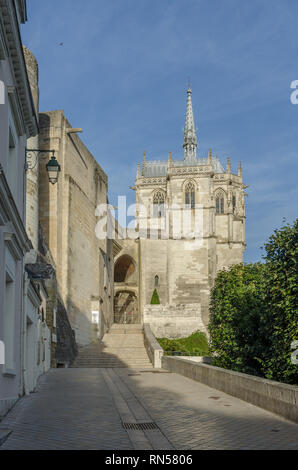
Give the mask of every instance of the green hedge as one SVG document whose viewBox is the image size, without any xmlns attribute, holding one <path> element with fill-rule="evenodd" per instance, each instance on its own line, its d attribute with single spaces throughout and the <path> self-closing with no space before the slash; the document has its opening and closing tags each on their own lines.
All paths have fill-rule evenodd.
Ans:
<svg viewBox="0 0 298 470">
<path fill-rule="evenodd" d="M 204 356 L 209 355 L 209 349 L 208 342 L 206 336 L 203 332 L 197 331 L 190 336 L 186 338 L 175 339 L 161 338 L 157 339 L 162 348 L 166 351 L 171 352 L 177 351 L 181 352 L 182 356 L 184 352 L 186 355 L 191 355 Z"/>
<path fill-rule="evenodd" d="M 229 270 L 219 272 L 211 296 L 210 321 L 209 325 L 212 360 L 212 364 L 230 369 L 292 384 L 298 384 L 298 366 L 291 363 L 291 343 L 298 338 L 297 289 L 297 249 L 298 219 L 292 226 L 288 225 L 274 232 L 265 247 L 267 253 L 264 257 L 264 263 L 232 266 Z"/>
</svg>

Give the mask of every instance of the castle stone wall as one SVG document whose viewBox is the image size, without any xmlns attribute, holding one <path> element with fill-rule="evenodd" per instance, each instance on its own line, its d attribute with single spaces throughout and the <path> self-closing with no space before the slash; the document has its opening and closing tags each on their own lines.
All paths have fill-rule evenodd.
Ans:
<svg viewBox="0 0 298 470">
<path fill-rule="evenodd" d="M 67 312 L 78 345 L 84 345 L 103 335 L 111 325 L 113 314 L 113 282 L 111 268 L 113 261 L 112 245 L 107 239 L 99 240 L 96 236 L 95 230 L 98 219 L 96 215 L 96 208 L 98 204 L 107 202 L 107 176 L 95 159 L 75 133 L 69 133 L 71 126 L 65 117 L 63 111 L 55 111 L 40 114 L 40 148 L 50 148 L 56 150 L 56 157 L 61 167 L 58 183 L 54 186 L 49 184 L 45 168 L 46 158 L 42 156 L 40 164 L 40 218 L 42 227 L 57 268 L 57 278 L 59 294 Z M 92 323 L 92 313 L 98 313 L 99 322 L 97 326 Z"/>
<path fill-rule="evenodd" d="M 143 318 L 145 324 L 148 323 L 154 335 L 159 338 L 164 337 L 173 339 L 187 337 L 197 330 L 201 331 L 208 335 L 207 329 L 202 320 L 200 304 L 181 304 L 180 306 L 164 305 L 146 305 L 144 309 L 144 314 Z"/>
</svg>

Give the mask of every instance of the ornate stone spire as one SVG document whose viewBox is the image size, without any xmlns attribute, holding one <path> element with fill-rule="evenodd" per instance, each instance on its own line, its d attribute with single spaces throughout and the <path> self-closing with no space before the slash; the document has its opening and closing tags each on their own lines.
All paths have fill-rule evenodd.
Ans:
<svg viewBox="0 0 298 470">
<path fill-rule="evenodd" d="M 212 164 L 212 150 L 210 147 L 208 155 L 208 163 L 211 164 Z"/>
<path fill-rule="evenodd" d="M 194 120 L 192 104 L 192 96 L 192 91 L 189 85 L 187 92 L 187 102 L 186 119 L 184 133 L 184 142 L 183 146 L 184 150 L 184 159 L 187 161 L 192 161 L 196 159 L 197 140 L 195 127 Z"/>
<path fill-rule="evenodd" d="M 239 161 L 238 170 L 238 176 L 241 177 L 242 177 L 242 168 L 241 161 Z"/>
<path fill-rule="evenodd" d="M 229 175 L 231 172 L 231 161 L 230 157 L 227 157 L 227 171 L 226 171 Z"/>
<path fill-rule="evenodd" d="M 144 151 L 143 155 L 143 159 L 142 172 L 142 176 L 145 176 L 146 160 L 146 151 Z"/>
</svg>

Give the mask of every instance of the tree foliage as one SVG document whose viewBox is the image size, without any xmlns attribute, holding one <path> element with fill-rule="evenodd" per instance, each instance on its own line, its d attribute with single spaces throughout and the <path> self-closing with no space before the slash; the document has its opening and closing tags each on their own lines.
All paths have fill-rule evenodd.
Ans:
<svg viewBox="0 0 298 470">
<path fill-rule="evenodd" d="M 266 255 L 263 263 L 233 265 L 229 270 L 219 272 L 211 296 L 211 311 L 209 328 L 210 332 L 210 343 L 213 364 L 234 370 L 288 383 L 298 384 L 298 365 L 291 363 L 291 345 L 294 340 L 298 340 L 297 287 L 297 255 L 298 219 L 292 226 L 287 225 L 274 232 L 265 245 Z"/>
</svg>

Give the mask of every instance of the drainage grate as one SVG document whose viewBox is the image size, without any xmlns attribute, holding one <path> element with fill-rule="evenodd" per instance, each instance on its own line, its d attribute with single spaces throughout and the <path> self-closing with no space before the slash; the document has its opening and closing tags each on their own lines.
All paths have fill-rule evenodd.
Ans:
<svg viewBox="0 0 298 470">
<path fill-rule="evenodd" d="M 124 429 L 131 430 L 141 430 L 139 431 L 146 430 L 154 430 L 159 429 L 155 422 L 139 423 L 126 423 L 122 422 Z"/>
</svg>

